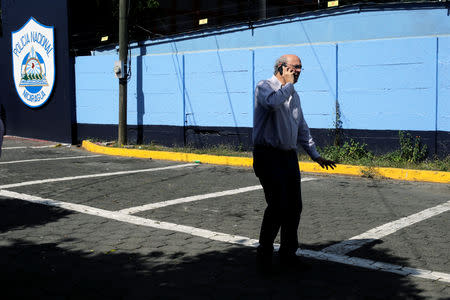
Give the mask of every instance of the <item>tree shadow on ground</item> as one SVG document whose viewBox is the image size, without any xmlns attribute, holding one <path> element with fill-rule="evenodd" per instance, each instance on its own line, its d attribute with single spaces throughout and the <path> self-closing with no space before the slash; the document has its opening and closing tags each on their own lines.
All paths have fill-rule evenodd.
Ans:
<svg viewBox="0 0 450 300">
<path fill-rule="evenodd" d="M 274 274 L 269 277 L 263 276 L 257 272 L 255 261 L 255 249 L 224 244 L 220 251 L 205 251 L 197 255 L 189 255 L 189 246 L 175 248 L 169 244 L 160 248 L 156 245 L 145 251 L 139 249 L 126 251 L 120 250 L 113 252 L 98 252 L 75 250 L 73 245 L 83 245 L 83 240 L 71 240 L 71 247 L 64 238 L 55 241 L 38 243 L 22 238 L 14 238 L 14 233 L 7 232 L 54 222 L 72 213 L 61 209 L 14 200 L 0 199 L 0 231 L 2 238 L 0 245 L 0 287 L 3 295 L 8 295 L 7 299 L 259 299 L 425 299 L 421 290 L 408 277 L 329 262 L 310 259 L 304 259 L 312 268 L 291 272 L 285 272 L 280 269 L 278 259 L 274 259 Z M 393 263 L 400 265 L 407 265 L 406 260 L 378 250 L 378 255 Z M 319 250 L 329 245 L 311 245 L 307 248 Z M 98 246 L 102 247 L 102 240 L 97 241 Z M 212 241 L 205 240 L 205 244 Z"/>
<path fill-rule="evenodd" d="M 425 299 L 420 295 L 420 291 L 407 277 L 317 260 L 305 260 L 312 268 L 304 271 L 284 272 L 278 269 L 275 258 L 275 273 L 270 277 L 261 276 L 255 269 L 255 249 L 235 246 L 225 247 L 225 250 L 205 252 L 196 256 L 189 256 L 181 251 L 176 253 L 166 253 L 163 248 L 144 255 L 135 252 L 93 253 L 64 249 L 56 243 L 38 244 L 19 239 L 13 241 L 7 246 L 0 247 L 1 283 L 3 293 L 14 299 L 20 298 L 55 299 Z M 398 258 L 397 263 L 402 263 Z"/>
<path fill-rule="evenodd" d="M 72 214 L 70 211 L 58 208 L 51 208 L 41 205 L 15 199 L 0 197 L 0 233 L 15 229 L 37 226 L 56 221 L 59 219 Z"/>
</svg>

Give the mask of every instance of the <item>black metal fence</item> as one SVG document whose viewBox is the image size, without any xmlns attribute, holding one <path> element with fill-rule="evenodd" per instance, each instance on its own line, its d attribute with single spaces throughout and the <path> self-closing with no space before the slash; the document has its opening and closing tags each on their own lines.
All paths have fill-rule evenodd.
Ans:
<svg viewBox="0 0 450 300">
<path fill-rule="evenodd" d="M 224 26 L 242 23 L 252 23 L 268 19 L 301 14 L 320 10 L 332 12 L 338 7 L 357 5 L 364 9 L 382 9 L 388 7 L 392 9 L 400 5 L 404 10 L 405 6 L 435 5 L 441 3 L 448 4 L 447 0 L 416 1 L 356 0 L 339 0 L 335 1 L 319 0 L 195 0 L 188 1 L 184 0 L 158 0 L 158 7 L 148 7 L 145 3 L 156 2 L 147 0 L 130 0 L 129 19 L 129 33 L 130 41 L 139 41 L 153 39 L 200 30 L 211 28 L 219 28 Z M 109 46 L 118 43 L 118 0 L 69 0 L 70 39 L 72 55 L 89 55 L 90 51 L 99 47 Z"/>
</svg>

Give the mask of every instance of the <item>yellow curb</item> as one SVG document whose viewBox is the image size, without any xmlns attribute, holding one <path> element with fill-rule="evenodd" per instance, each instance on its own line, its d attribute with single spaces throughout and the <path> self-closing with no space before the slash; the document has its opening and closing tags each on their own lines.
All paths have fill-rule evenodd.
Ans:
<svg viewBox="0 0 450 300">
<path fill-rule="evenodd" d="M 183 153 L 179 152 L 156 151 L 135 149 L 109 147 L 103 146 L 84 140 L 82 143 L 82 147 L 91 152 L 102 154 L 141 158 L 149 158 L 161 160 L 165 160 L 189 162 L 197 162 L 211 164 L 245 167 L 252 167 L 253 159 L 248 157 L 241 157 L 221 156 L 202 154 Z M 450 172 L 390 168 L 358 166 L 339 164 L 334 170 L 330 169 L 322 169 L 317 163 L 309 162 L 299 162 L 301 172 L 323 173 L 332 174 L 361 176 L 363 175 L 376 176 L 393 179 L 412 181 L 421 181 L 443 183 L 450 183 Z"/>
<path fill-rule="evenodd" d="M 143 158 L 149 158 L 163 160 L 190 162 L 197 162 L 222 165 L 237 166 L 251 167 L 254 159 L 247 157 L 241 157 L 219 156 L 203 154 L 197 154 L 177 152 L 159 151 L 119 148 L 101 146 L 88 141 L 83 141 L 82 145 L 86 150 L 97 153 L 112 155 L 132 157 Z"/>
</svg>

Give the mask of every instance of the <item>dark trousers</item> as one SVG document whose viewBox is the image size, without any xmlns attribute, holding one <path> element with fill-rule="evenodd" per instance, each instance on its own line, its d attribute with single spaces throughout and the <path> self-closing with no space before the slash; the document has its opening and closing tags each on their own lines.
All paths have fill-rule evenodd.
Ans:
<svg viewBox="0 0 450 300">
<path fill-rule="evenodd" d="M 253 168 L 262 185 L 264 192 L 267 205 L 262 222 L 258 250 L 258 255 L 271 256 L 273 251 L 273 243 L 281 227 L 280 237 L 281 241 L 280 246 L 280 255 L 285 256 L 295 255 L 295 253 L 298 248 L 298 238 L 297 234 L 302 208 L 300 177 L 297 154 L 294 150 L 286 151 L 264 146 L 255 146 L 253 153 Z"/>
</svg>

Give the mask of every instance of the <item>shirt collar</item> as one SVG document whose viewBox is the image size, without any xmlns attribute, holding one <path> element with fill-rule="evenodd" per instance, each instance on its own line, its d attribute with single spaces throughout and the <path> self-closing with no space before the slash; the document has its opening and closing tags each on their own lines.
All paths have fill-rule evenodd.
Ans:
<svg viewBox="0 0 450 300">
<path fill-rule="evenodd" d="M 282 85 L 278 78 L 274 75 L 269 79 L 277 89 L 279 89 L 283 86 Z"/>
</svg>

